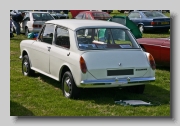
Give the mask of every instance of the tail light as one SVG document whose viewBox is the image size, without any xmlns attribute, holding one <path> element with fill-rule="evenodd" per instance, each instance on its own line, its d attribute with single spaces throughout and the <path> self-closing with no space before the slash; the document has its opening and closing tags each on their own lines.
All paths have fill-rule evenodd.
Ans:
<svg viewBox="0 0 180 126">
<path fill-rule="evenodd" d="M 156 68 L 155 60 L 154 59 L 152 55 L 150 53 L 148 56 L 148 59 L 152 69 L 155 70 Z"/>
<path fill-rule="evenodd" d="M 35 28 L 41 28 L 43 26 L 41 25 L 33 24 L 32 27 Z"/>
<path fill-rule="evenodd" d="M 151 24 L 153 26 L 158 24 L 158 22 L 156 22 L 152 21 Z"/>
<path fill-rule="evenodd" d="M 85 61 L 83 57 L 81 55 L 80 60 L 80 67 L 82 72 L 85 73 L 87 72 L 87 69 Z"/>
</svg>

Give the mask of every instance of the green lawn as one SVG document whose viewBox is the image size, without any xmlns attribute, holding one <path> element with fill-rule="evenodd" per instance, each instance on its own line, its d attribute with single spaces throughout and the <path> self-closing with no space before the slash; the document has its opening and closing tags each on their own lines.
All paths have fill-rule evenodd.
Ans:
<svg viewBox="0 0 180 126">
<path fill-rule="evenodd" d="M 58 82 L 41 74 L 37 73 L 34 77 L 26 77 L 22 75 L 21 68 L 21 61 L 19 58 L 20 54 L 20 50 L 19 45 L 22 40 L 27 38 L 23 35 L 17 36 L 15 34 L 15 37 L 10 39 L 10 115 L 13 116 L 151 116 L 149 117 L 156 116 L 162 117 L 167 116 L 171 117 L 170 96 L 170 68 L 156 68 L 156 81 L 146 86 L 144 94 L 135 94 L 127 92 L 121 89 L 84 89 L 80 98 L 76 100 L 67 99 L 62 95 L 61 84 Z M 141 100 L 145 101 L 150 102 L 156 106 L 142 106 L 136 107 L 119 105 L 114 103 L 117 100 Z M 169 36 L 169 34 L 144 34 L 143 37 L 147 37 L 156 38 L 165 37 Z"/>
</svg>

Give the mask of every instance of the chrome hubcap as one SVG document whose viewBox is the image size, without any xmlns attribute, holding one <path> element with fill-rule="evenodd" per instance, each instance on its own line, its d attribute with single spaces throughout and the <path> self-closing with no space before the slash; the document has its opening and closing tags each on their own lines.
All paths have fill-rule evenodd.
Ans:
<svg viewBox="0 0 180 126">
<path fill-rule="evenodd" d="M 72 89 L 72 86 L 71 81 L 69 77 L 66 77 L 64 81 L 64 90 L 65 96 L 69 97 L 71 93 Z"/>
<path fill-rule="evenodd" d="M 23 64 L 23 71 L 26 76 L 28 72 L 28 63 L 26 59 Z"/>
<path fill-rule="evenodd" d="M 143 26 L 140 26 L 139 29 L 142 33 L 144 29 L 143 30 Z"/>
</svg>

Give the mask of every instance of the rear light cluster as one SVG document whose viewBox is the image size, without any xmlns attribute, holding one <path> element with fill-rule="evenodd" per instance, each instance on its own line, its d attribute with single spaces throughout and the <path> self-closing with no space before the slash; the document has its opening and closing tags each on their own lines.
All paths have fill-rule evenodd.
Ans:
<svg viewBox="0 0 180 126">
<path fill-rule="evenodd" d="M 150 53 L 148 56 L 148 59 L 152 69 L 155 70 L 156 68 L 155 60 L 154 59 L 152 55 Z"/>
<path fill-rule="evenodd" d="M 35 28 L 41 28 L 43 26 L 41 25 L 33 24 L 32 27 Z"/>
<path fill-rule="evenodd" d="M 83 57 L 81 55 L 80 60 L 80 67 L 82 72 L 85 73 L 87 72 L 87 69 L 85 61 Z"/>
<path fill-rule="evenodd" d="M 159 25 L 162 23 L 160 22 L 156 22 L 152 21 L 151 24 L 152 26 Z"/>
</svg>

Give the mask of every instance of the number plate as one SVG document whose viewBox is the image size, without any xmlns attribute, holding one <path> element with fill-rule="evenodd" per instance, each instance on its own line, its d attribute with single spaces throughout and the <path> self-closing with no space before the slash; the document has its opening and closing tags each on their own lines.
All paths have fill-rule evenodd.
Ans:
<svg viewBox="0 0 180 126">
<path fill-rule="evenodd" d="M 169 22 L 161 22 L 162 26 L 163 25 L 169 24 Z"/>
</svg>

